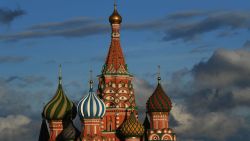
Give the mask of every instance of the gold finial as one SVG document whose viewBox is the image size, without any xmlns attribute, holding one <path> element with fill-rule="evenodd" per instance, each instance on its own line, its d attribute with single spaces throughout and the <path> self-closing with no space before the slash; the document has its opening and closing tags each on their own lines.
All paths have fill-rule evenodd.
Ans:
<svg viewBox="0 0 250 141">
<path fill-rule="evenodd" d="M 114 10 L 112 14 L 109 18 L 109 22 L 112 24 L 120 24 L 122 22 L 122 18 L 119 14 L 117 10 L 117 5 L 116 0 L 114 0 Z"/>
<path fill-rule="evenodd" d="M 62 65 L 60 63 L 59 68 L 59 83 L 61 86 L 62 82 Z"/>
<path fill-rule="evenodd" d="M 89 84 L 90 82 L 90 87 L 92 90 L 93 86 L 93 78 L 92 74 L 93 76 L 93 72 L 94 71 L 90 70 L 90 79 Z"/>
<path fill-rule="evenodd" d="M 160 74 L 160 65 L 158 65 L 158 69 L 157 78 L 159 84 L 161 79 Z"/>
</svg>

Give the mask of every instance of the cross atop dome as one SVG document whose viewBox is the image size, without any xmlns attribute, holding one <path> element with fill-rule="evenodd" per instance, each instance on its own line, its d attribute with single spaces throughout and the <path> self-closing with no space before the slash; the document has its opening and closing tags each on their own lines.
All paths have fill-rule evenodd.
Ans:
<svg viewBox="0 0 250 141">
<path fill-rule="evenodd" d="M 157 76 L 158 83 L 160 83 L 161 79 L 160 69 L 160 65 L 158 65 L 158 69 Z"/>
<path fill-rule="evenodd" d="M 60 63 L 59 68 L 59 78 L 58 76 L 59 80 L 59 85 L 62 85 L 62 65 Z"/>
<path fill-rule="evenodd" d="M 94 71 L 90 70 L 90 79 L 89 83 L 90 85 L 90 89 L 93 89 L 93 72 Z"/>
</svg>

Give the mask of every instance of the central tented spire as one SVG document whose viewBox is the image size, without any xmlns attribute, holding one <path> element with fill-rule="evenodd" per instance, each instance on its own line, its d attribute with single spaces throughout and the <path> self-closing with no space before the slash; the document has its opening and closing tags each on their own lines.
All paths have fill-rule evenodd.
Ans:
<svg viewBox="0 0 250 141">
<path fill-rule="evenodd" d="M 136 111 L 135 107 L 136 107 L 134 91 L 132 81 L 133 77 L 128 71 L 127 67 L 120 42 L 120 29 L 122 21 L 122 18 L 118 12 L 117 7 L 115 2 L 113 12 L 109 18 L 110 26 L 111 24 L 111 41 L 106 59 L 104 65 L 102 69 L 102 74 L 98 77 L 99 82 L 98 87 L 98 95 L 104 102 L 107 109 L 105 114 L 102 119 L 101 130 L 105 131 L 104 136 L 109 140 L 124 141 L 120 134 L 119 130 L 121 126 L 126 120 L 130 115 L 131 112 L 135 110 Z"/>
<path fill-rule="evenodd" d="M 120 27 L 122 20 L 122 18 L 118 12 L 116 4 L 114 6 L 114 10 L 110 17 L 109 16 L 109 21 L 111 25 L 112 30 L 111 37 L 111 42 L 108 54 L 106 58 L 105 64 L 104 64 L 102 72 L 104 75 L 107 74 L 128 74 L 127 65 L 126 65 L 124 57 L 120 43 Z"/>
</svg>

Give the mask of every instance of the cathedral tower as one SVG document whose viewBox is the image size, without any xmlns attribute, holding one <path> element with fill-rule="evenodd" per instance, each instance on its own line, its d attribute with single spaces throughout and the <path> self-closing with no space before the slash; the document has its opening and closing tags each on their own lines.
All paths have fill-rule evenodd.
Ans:
<svg viewBox="0 0 250 141">
<path fill-rule="evenodd" d="M 103 66 L 101 75 L 99 75 L 98 93 L 99 97 L 103 99 L 104 102 L 107 109 L 105 115 L 102 120 L 102 124 L 101 127 L 103 131 L 105 136 L 112 141 L 115 140 L 119 140 L 119 136 L 116 131 L 130 114 L 132 109 L 136 106 L 135 101 L 134 91 L 132 83 L 133 76 L 128 72 L 128 68 L 124 57 L 120 43 L 120 27 L 122 22 L 122 18 L 118 12 L 116 4 L 114 6 L 114 10 L 112 14 L 109 18 L 109 23 L 110 21 L 112 31 L 111 36 L 111 42 L 105 63 Z"/>
<path fill-rule="evenodd" d="M 146 137 L 148 141 L 154 141 L 152 140 L 163 141 L 176 141 L 176 137 L 171 128 L 169 128 L 169 113 L 172 107 L 172 103 L 170 99 L 166 94 L 163 89 L 160 82 L 161 78 L 160 75 L 160 71 L 158 74 L 158 83 L 156 88 L 152 95 L 149 98 L 146 104 L 147 112 L 150 118 L 150 126 L 148 130 L 147 131 L 147 137 Z M 147 119 L 145 119 L 145 124 L 147 124 L 146 122 Z M 147 114 L 146 117 L 147 118 Z"/>
<path fill-rule="evenodd" d="M 50 137 L 49 141 L 56 141 L 58 136 L 62 132 L 63 128 L 63 123 L 69 119 L 67 118 L 71 118 L 72 111 L 73 107 L 73 102 L 71 102 L 65 94 L 65 93 L 62 86 L 62 81 L 61 68 L 61 64 L 60 66 L 59 76 L 59 80 L 58 87 L 56 93 L 52 99 L 45 105 L 42 115 L 48 122 L 49 123 Z"/>
<path fill-rule="evenodd" d="M 114 10 L 109 19 L 111 27 L 111 41 L 107 56 L 100 75 L 98 77 L 98 84 L 97 95 L 94 91 L 92 78 L 90 79 L 89 92 L 84 98 L 82 98 L 76 107 L 68 98 L 65 94 L 62 85 L 61 66 L 60 68 L 58 88 L 55 95 L 45 106 L 42 113 L 43 119 L 40 132 L 39 141 L 141 141 L 151 141 L 155 140 L 160 141 L 176 141 L 176 136 L 172 129 L 169 126 L 169 116 L 172 106 L 171 100 L 166 94 L 163 89 L 160 82 L 160 73 L 158 73 L 158 83 L 155 90 L 146 103 L 147 114 L 143 126 L 138 120 L 137 116 L 138 114 L 135 99 L 134 89 L 132 83 L 133 77 L 129 72 L 122 50 L 120 42 L 120 29 L 122 21 L 122 18 L 118 12 L 116 4 L 114 6 Z M 73 120 L 78 112 L 82 125 L 82 132 L 80 133 L 74 125 Z"/>
<path fill-rule="evenodd" d="M 80 141 L 106 141 L 106 139 L 107 138 L 103 137 L 100 126 L 101 120 L 101 119 L 104 115 L 106 110 L 105 105 L 103 101 L 97 97 L 93 89 L 93 82 L 94 81 L 90 80 L 90 87 L 88 95 L 86 96 L 79 102 L 78 107 L 78 111 L 80 118 L 82 122 L 83 128 Z"/>
</svg>

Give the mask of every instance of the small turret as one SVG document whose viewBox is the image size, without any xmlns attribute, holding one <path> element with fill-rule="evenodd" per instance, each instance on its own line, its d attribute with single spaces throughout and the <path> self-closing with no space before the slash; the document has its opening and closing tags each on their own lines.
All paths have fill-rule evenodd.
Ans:
<svg viewBox="0 0 250 141">
<path fill-rule="evenodd" d="M 134 112 L 132 112 L 130 116 L 122 125 L 120 130 L 122 135 L 127 139 L 131 140 L 131 138 L 135 138 L 133 140 L 135 141 L 140 139 L 140 138 L 144 133 L 144 129 L 143 125 L 139 122 L 135 116 Z"/>
<path fill-rule="evenodd" d="M 147 111 L 150 112 L 170 112 L 170 111 L 172 107 L 172 103 L 170 99 L 166 94 L 161 85 L 160 80 L 161 80 L 160 73 L 160 66 L 157 67 L 159 68 L 157 80 L 158 82 L 157 86 L 155 90 L 151 96 L 149 98 L 146 104 L 147 108 Z"/>
<path fill-rule="evenodd" d="M 93 80 L 90 80 L 90 87 L 88 95 L 86 96 L 79 102 L 78 107 L 78 112 L 81 119 L 85 119 L 102 118 L 104 116 L 106 109 L 104 102 L 99 98 L 96 95 L 93 89 Z"/>
</svg>

